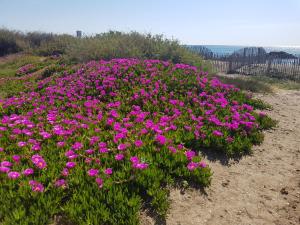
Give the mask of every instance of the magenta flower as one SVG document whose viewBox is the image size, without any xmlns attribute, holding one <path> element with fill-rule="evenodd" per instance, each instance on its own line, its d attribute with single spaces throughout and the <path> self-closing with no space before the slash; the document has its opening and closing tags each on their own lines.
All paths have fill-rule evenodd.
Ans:
<svg viewBox="0 0 300 225">
<path fill-rule="evenodd" d="M 66 164 L 66 168 L 70 169 L 75 167 L 76 166 L 76 162 L 67 162 Z"/>
<path fill-rule="evenodd" d="M 34 170 L 32 168 L 29 168 L 25 169 L 22 173 L 23 175 L 28 176 L 33 174 L 34 172 Z"/>
<path fill-rule="evenodd" d="M 214 130 L 212 134 L 216 136 L 223 136 L 223 133 L 222 132 L 218 130 Z"/>
<path fill-rule="evenodd" d="M 47 166 L 46 162 L 42 159 L 38 159 L 40 160 L 35 164 L 39 169 L 44 169 L 46 166 L 47 168 Z"/>
<path fill-rule="evenodd" d="M 22 141 L 18 142 L 18 146 L 20 147 L 23 147 L 27 145 L 27 143 Z"/>
<path fill-rule="evenodd" d="M 40 169 L 45 169 L 43 168 L 47 167 L 47 165 L 45 161 L 40 155 L 36 154 L 37 155 L 33 155 L 31 158 L 32 161 L 35 165 L 36 166 Z"/>
<path fill-rule="evenodd" d="M 195 152 L 190 150 L 188 151 L 186 151 L 185 154 L 188 160 L 192 160 L 195 155 Z"/>
<path fill-rule="evenodd" d="M 165 136 L 159 134 L 157 135 L 156 135 L 155 139 L 160 145 L 164 145 L 165 144 L 167 140 Z"/>
<path fill-rule="evenodd" d="M 79 142 L 75 142 L 72 147 L 73 150 L 80 150 L 83 146 L 83 144 Z"/>
<path fill-rule="evenodd" d="M 122 143 L 120 144 L 119 144 L 117 148 L 119 149 L 117 150 L 124 151 L 127 147 L 127 145 L 123 143 Z"/>
<path fill-rule="evenodd" d="M 30 180 L 29 183 L 30 187 L 31 185 L 32 191 L 37 192 L 43 192 L 44 190 L 44 186 L 40 183 L 36 181 L 32 180 Z"/>
<path fill-rule="evenodd" d="M 100 148 L 99 151 L 101 153 L 108 153 L 109 149 L 108 151 L 108 148 L 104 147 L 102 148 Z"/>
<path fill-rule="evenodd" d="M 187 166 L 188 170 L 192 171 L 196 169 L 198 167 L 198 163 L 194 162 L 190 162 Z"/>
<path fill-rule="evenodd" d="M 66 188 L 67 184 L 66 180 L 64 179 L 59 179 L 57 180 L 56 180 L 54 185 L 57 187 L 59 187 Z"/>
<path fill-rule="evenodd" d="M 97 176 L 99 172 L 99 170 L 97 169 L 92 169 L 88 170 L 88 175 L 91 176 Z"/>
<path fill-rule="evenodd" d="M 39 144 L 35 144 L 32 146 L 32 150 L 35 151 L 40 151 L 41 150 L 41 146 Z"/>
<path fill-rule="evenodd" d="M 98 144 L 99 148 L 106 148 L 107 146 L 108 145 L 104 142 L 101 142 Z"/>
<path fill-rule="evenodd" d="M 4 150 L 4 148 L 0 147 L 0 152 L 3 152 Z"/>
<path fill-rule="evenodd" d="M 12 157 L 13 161 L 16 161 L 14 162 L 19 163 L 21 159 L 21 156 L 17 155 L 13 155 Z"/>
<path fill-rule="evenodd" d="M 10 168 L 9 167 L 1 166 L 0 167 L 0 172 L 4 173 L 8 173 L 10 170 Z"/>
<path fill-rule="evenodd" d="M 130 160 L 133 164 L 138 163 L 139 163 L 139 158 L 136 156 L 134 156 L 130 158 Z"/>
<path fill-rule="evenodd" d="M 148 168 L 148 164 L 146 163 L 135 163 L 134 162 L 133 167 L 137 169 L 143 170 L 147 168 Z"/>
<path fill-rule="evenodd" d="M 108 168 L 104 170 L 104 173 L 107 175 L 111 175 L 113 172 L 112 168 Z"/>
<path fill-rule="evenodd" d="M 10 179 L 16 179 L 20 177 L 20 173 L 19 172 L 11 171 L 12 172 L 8 172 L 8 174 L 7 174 Z"/>
<path fill-rule="evenodd" d="M 57 146 L 59 147 L 63 147 L 65 144 L 65 142 L 61 141 L 59 142 L 57 142 Z"/>
<path fill-rule="evenodd" d="M 124 155 L 122 154 L 116 154 L 115 157 L 116 160 L 119 161 L 124 159 Z"/>
<path fill-rule="evenodd" d="M 142 140 L 136 140 L 134 143 L 137 148 L 138 146 L 138 148 L 142 146 L 143 144 Z"/>
<path fill-rule="evenodd" d="M 89 155 L 93 154 L 95 151 L 92 149 L 88 149 L 84 151 Z"/>
<path fill-rule="evenodd" d="M 1 166 L 8 167 L 14 166 L 13 165 L 11 162 L 7 161 L 2 161 L 1 164 Z"/>
<path fill-rule="evenodd" d="M 40 134 L 44 139 L 48 139 L 51 138 L 52 135 L 50 133 L 43 131 L 44 132 L 40 132 Z"/>
<path fill-rule="evenodd" d="M 85 161 L 86 164 L 91 164 L 92 163 L 92 159 L 90 158 L 86 158 Z"/>
<path fill-rule="evenodd" d="M 65 176 L 65 177 L 69 175 L 69 170 L 66 168 L 63 169 L 61 174 L 63 175 L 61 176 Z"/>
<path fill-rule="evenodd" d="M 97 183 L 99 188 L 102 188 L 103 186 L 103 179 L 97 177 L 95 180 L 96 180 L 96 184 Z"/>
<path fill-rule="evenodd" d="M 175 147 L 171 146 L 168 147 L 168 148 L 172 153 L 176 153 L 177 151 L 177 149 Z"/>
</svg>

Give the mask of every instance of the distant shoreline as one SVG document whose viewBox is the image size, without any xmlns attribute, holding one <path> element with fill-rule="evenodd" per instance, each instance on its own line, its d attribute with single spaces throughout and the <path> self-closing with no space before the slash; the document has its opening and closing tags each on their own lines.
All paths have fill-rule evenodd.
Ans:
<svg viewBox="0 0 300 225">
<path fill-rule="evenodd" d="M 213 53 L 223 55 L 232 54 L 233 52 L 243 48 L 250 47 L 263 47 L 266 51 L 268 53 L 274 51 L 283 51 L 296 56 L 300 56 L 300 46 L 280 46 L 282 47 L 276 46 L 254 46 L 230 45 L 185 45 L 188 46 L 202 46 L 207 48 L 213 52 Z"/>
</svg>

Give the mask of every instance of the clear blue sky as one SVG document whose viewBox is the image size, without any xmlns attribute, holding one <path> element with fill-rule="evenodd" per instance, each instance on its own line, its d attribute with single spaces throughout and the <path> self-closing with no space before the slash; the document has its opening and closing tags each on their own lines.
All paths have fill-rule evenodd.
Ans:
<svg viewBox="0 0 300 225">
<path fill-rule="evenodd" d="M 156 34 L 163 34 L 168 38 L 174 37 L 184 44 L 222 44 L 276 46 L 287 46 L 300 45 L 300 0 L 0 0 L 0 27 L 25 31 L 43 31 L 74 34 L 76 30 L 81 30 L 87 34 L 94 34 L 111 30 L 149 32 Z"/>
</svg>

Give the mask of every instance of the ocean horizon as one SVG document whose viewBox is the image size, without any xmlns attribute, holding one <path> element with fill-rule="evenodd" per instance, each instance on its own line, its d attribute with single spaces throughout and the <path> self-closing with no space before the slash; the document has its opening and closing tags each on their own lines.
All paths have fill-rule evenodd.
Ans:
<svg viewBox="0 0 300 225">
<path fill-rule="evenodd" d="M 267 53 L 274 51 L 283 51 L 296 56 L 300 57 L 300 46 L 255 46 L 237 45 L 187 45 L 190 46 L 202 46 L 207 48 L 213 52 L 214 53 L 220 55 L 227 55 L 231 54 L 236 51 L 247 47 L 261 47 L 265 49 Z"/>
</svg>

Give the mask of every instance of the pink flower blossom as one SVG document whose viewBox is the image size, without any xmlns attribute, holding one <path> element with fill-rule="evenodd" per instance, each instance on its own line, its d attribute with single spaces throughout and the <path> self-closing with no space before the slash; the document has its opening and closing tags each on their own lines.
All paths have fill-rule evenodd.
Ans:
<svg viewBox="0 0 300 225">
<path fill-rule="evenodd" d="M 111 175 L 113 172 L 112 168 L 108 168 L 104 170 L 104 173 L 107 175 Z"/>
<path fill-rule="evenodd" d="M 99 172 L 99 170 L 97 169 L 92 169 L 88 170 L 88 175 L 91 176 L 97 176 Z"/>
<path fill-rule="evenodd" d="M 155 139 L 160 145 L 164 145 L 165 144 L 167 140 L 165 136 L 159 134 L 157 135 L 156 135 Z"/>
<path fill-rule="evenodd" d="M 11 171 L 12 172 L 8 172 L 8 174 L 7 174 L 10 179 L 16 179 L 20 177 L 20 173 L 19 172 Z"/>
<path fill-rule="evenodd" d="M 124 155 L 122 154 L 116 154 L 115 156 L 115 160 L 119 161 L 124 159 Z"/>
<path fill-rule="evenodd" d="M 59 179 L 57 180 L 56 180 L 54 185 L 57 187 L 67 188 L 65 187 L 67 187 L 67 183 L 65 179 Z"/>
<path fill-rule="evenodd" d="M 9 167 L 1 166 L 0 167 L 0 172 L 4 173 L 8 173 L 11 169 Z"/>
<path fill-rule="evenodd" d="M 23 175 L 28 176 L 33 174 L 34 172 L 34 170 L 32 168 L 29 168 L 25 169 L 22 173 Z"/>
<path fill-rule="evenodd" d="M 102 179 L 98 177 L 95 179 L 95 180 L 98 185 L 99 188 L 102 188 L 103 186 L 103 179 Z"/>
<path fill-rule="evenodd" d="M 138 146 L 138 148 L 142 146 L 143 144 L 142 140 L 136 140 L 134 143 L 137 148 Z"/>
<path fill-rule="evenodd" d="M 212 134 L 216 136 L 223 136 L 223 133 L 222 132 L 218 130 L 214 130 Z"/>
<path fill-rule="evenodd" d="M 40 183 L 36 181 L 32 180 L 30 180 L 29 183 L 30 187 L 31 185 L 32 191 L 37 192 L 43 192 L 44 190 L 44 186 Z"/>
<path fill-rule="evenodd" d="M 67 162 L 66 164 L 66 168 L 70 169 L 75 167 L 76 166 L 76 162 Z"/>
<path fill-rule="evenodd" d="M 196 169 L 198 167 L 198 163 L 192 162 L 190 162 L 187 166 L 188 170 L 192 171 Z"/>
<path fill-rule="evenodd" d="M 195 152 L 190 150 L 189 150 L 185 152 L 185 154 L 188 160 L 192 160 L 195 155 Z"/>
</svg>

